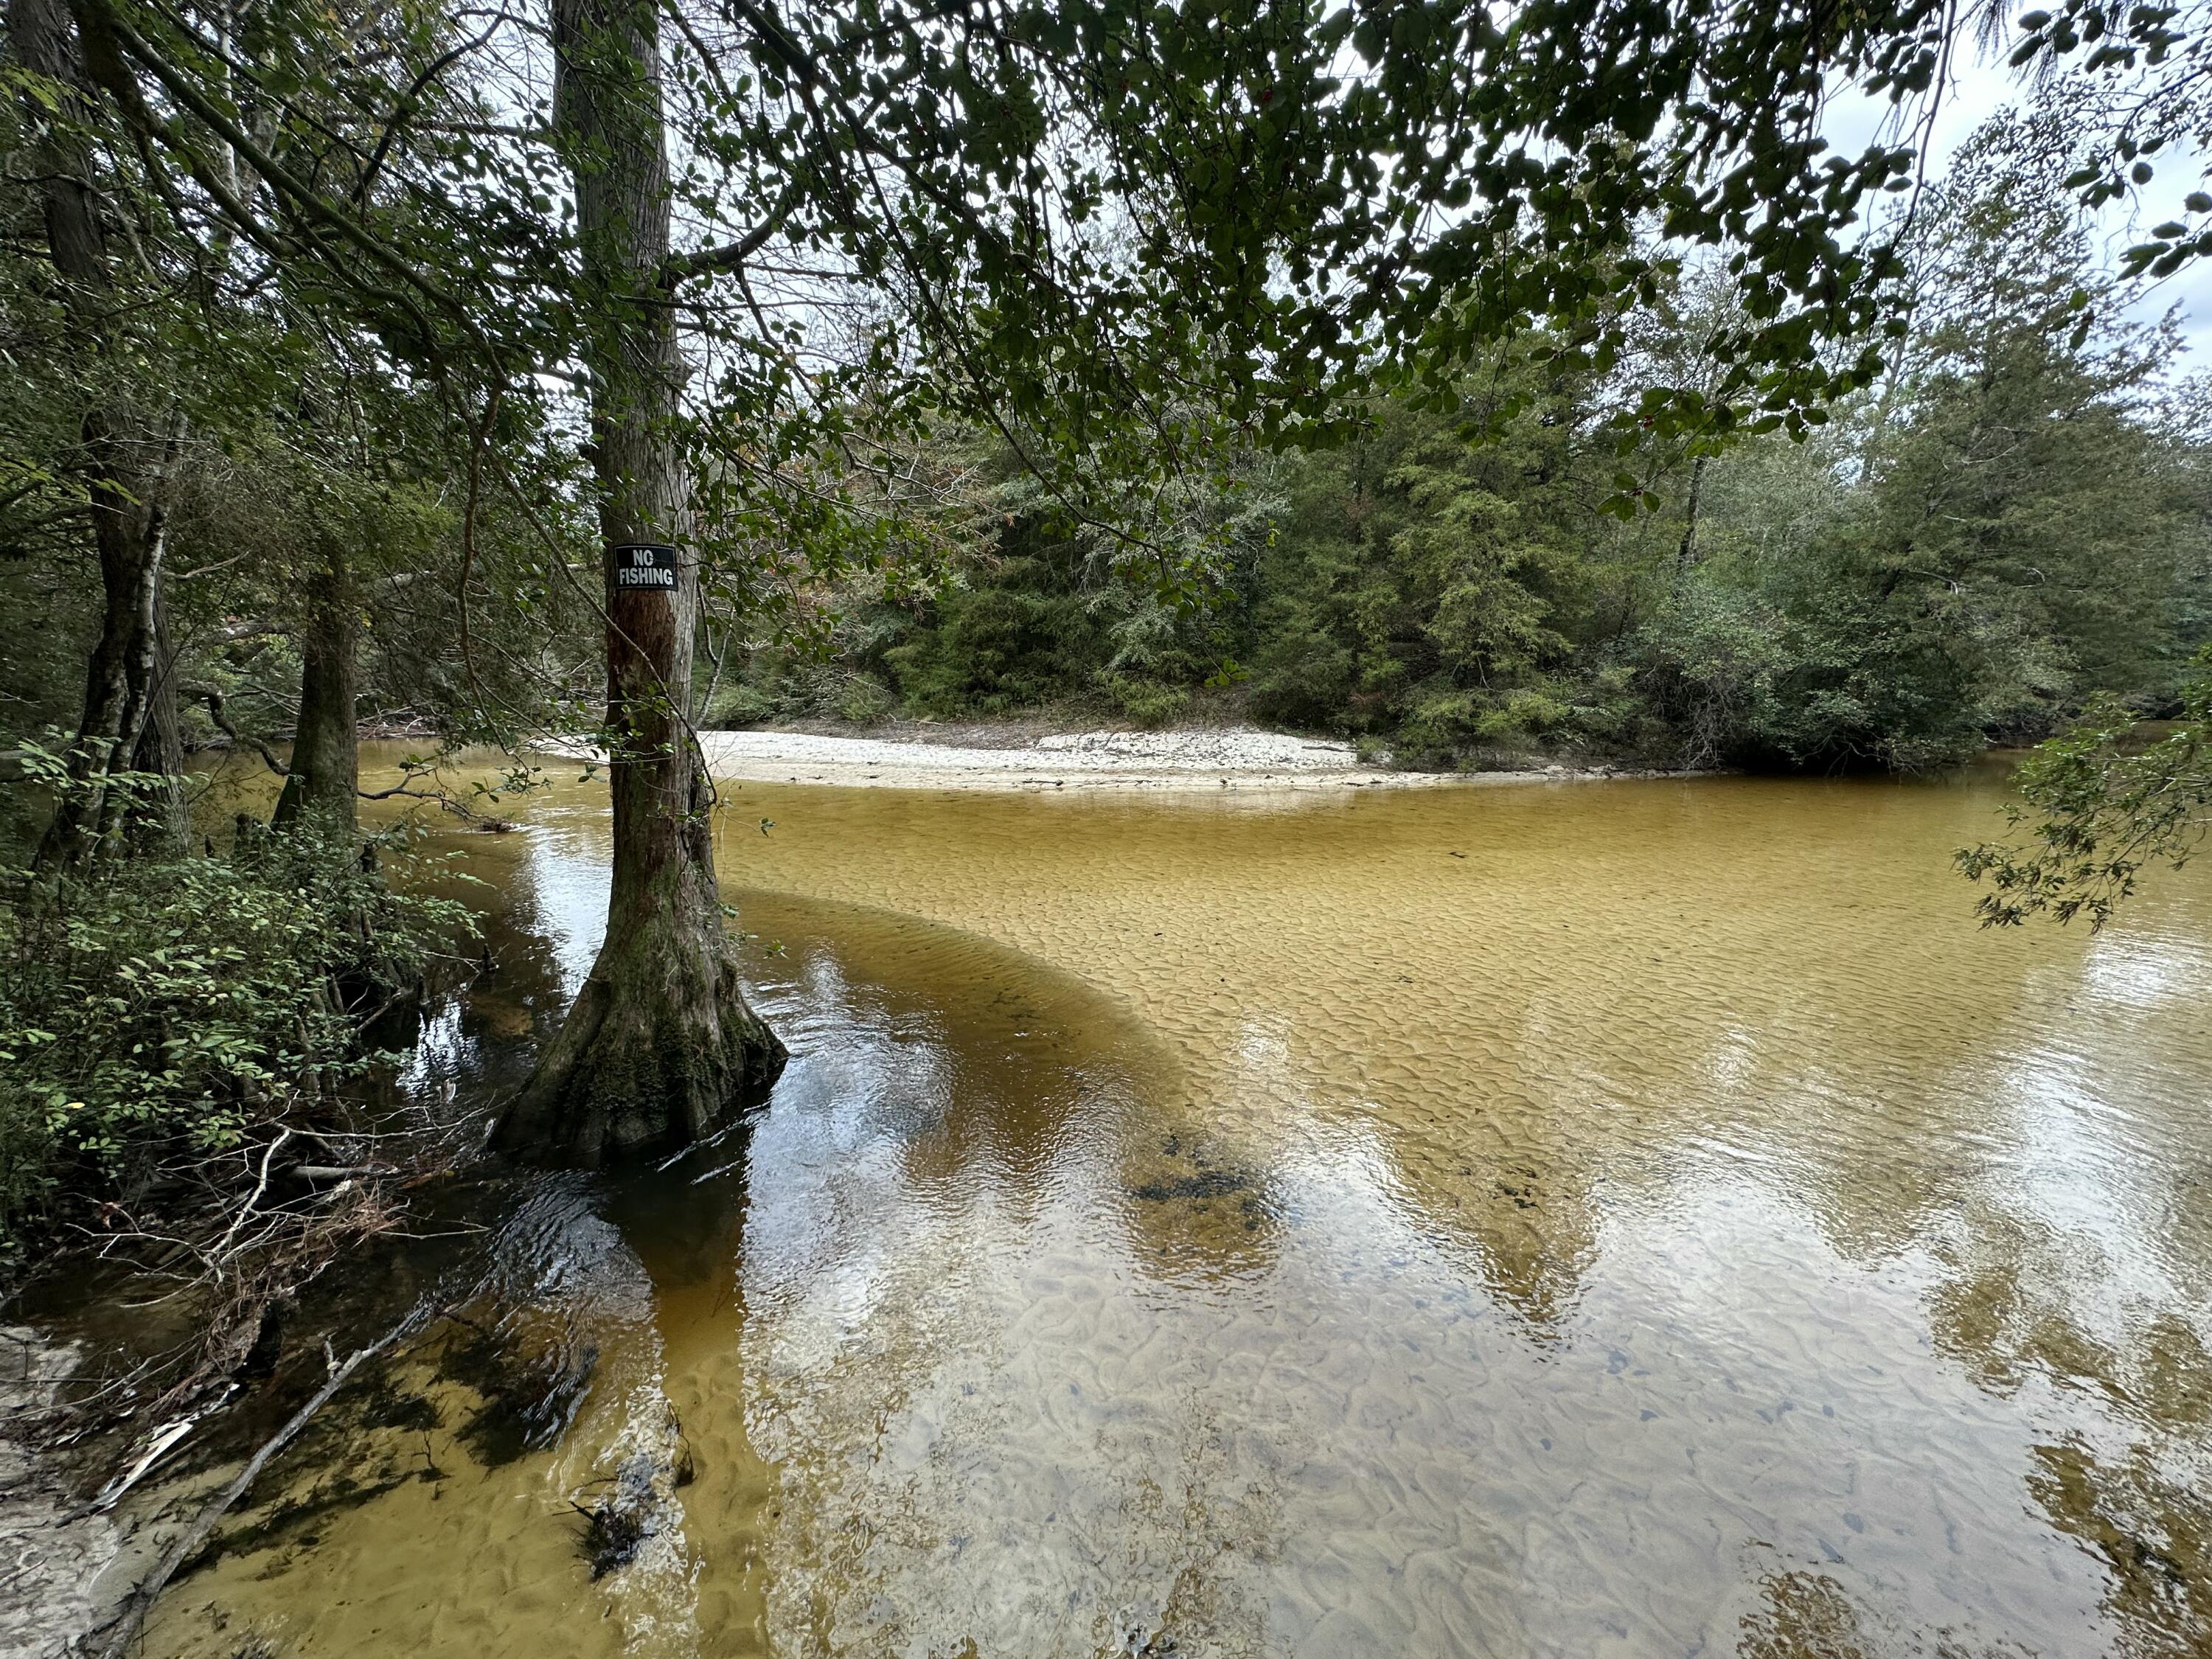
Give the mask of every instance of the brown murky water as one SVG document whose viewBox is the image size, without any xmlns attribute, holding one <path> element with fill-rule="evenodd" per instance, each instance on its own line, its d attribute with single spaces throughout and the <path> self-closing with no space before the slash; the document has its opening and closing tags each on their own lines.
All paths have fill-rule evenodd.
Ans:
<svg viewBox="0 0 2212 1659">
<path fill-rule="evenodd" d="M 389 1370 L 368 1401 L 304 1447 L 214 1564 L 179 1582 L 151 1626 L 150 1653 L 346 1655 L 1214 1656 L 2169 1656 L 2212 1653 L 2212 882 L 2162 882 L 2106 935 L 1981 933 L 1947 854 L 1991 830 L 1995 775 L 1954 786 L 1714 781 L 1487 787 L 1271 800 L 732 788 L 720 846 L 765 1006 L 795 1058 L 757 1123 L 653 1175 L 520 1180 L 434 1271 L 471 1277 L 470 1318 Z M 417 1078 L 426 1087 L 547 1020 L 587 963 L 603 902 L 604 810 L 580 790 L 539 803 L 518 836 L 455 837 L 536 944 L 431 1030 Z M 647 1518 L 629 1562 L 594 1577 L 584 1515 L 617 1493 Z"/>
</svg>

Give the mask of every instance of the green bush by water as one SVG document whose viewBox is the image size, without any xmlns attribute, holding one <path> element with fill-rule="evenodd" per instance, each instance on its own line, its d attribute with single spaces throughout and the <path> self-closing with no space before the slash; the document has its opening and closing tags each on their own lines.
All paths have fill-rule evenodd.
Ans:
<svg viewBox="0 0 2212 1659">
<path fill-rule="evenodd" d="M 88 877 L 54 883 L 15 872 L 14 899 L 0 909 L 0 1249 L 14 1254 L 27 1227 L 75 1198 L 131 1198 L 167 1172 L 237 1144 L 254 1125 L 315 1109 L 380 1060 L 360 1043 L 361 1016 L 421 979 L 440 950 L 467 933 L 466 911 L 451 902 L 410 896 L 391 878 L 412 861 L 402 842 L 373 842 L 374 861 L 356 847 L 262 833 L 220 854 L 173 848 L 100 862 Z"/>
</svg>

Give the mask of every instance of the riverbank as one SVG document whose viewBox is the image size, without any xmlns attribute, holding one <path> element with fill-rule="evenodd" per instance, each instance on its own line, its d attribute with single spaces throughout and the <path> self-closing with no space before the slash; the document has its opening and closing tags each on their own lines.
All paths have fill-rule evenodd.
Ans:
<svg viewBox="0 0 2212 1659">
<path fill-rule="evenodd" d="M 863 737 L 824 729 L 710 731 L 699 735 L 710 773 L 723 781 L 928 789 L 1135 789 L 1152 792 L 1231 789 L 1398 789 L 1441 785 L 1664 775 L 1607 767 L 1581 769 L 1559 764 L 1518 771 L 1450 773 L 1397 769 L 1361 755 L 1352 744 L 1235 726 L 1161 731 L 1058 732 L 1028 725 L 942 726 L 913 722 Z"/>
<path fill-rule="evenodd" d="M 0 1650 L 36 1659 L 68 1653 L 80 1638 L 97 1627 L 117 1598 L 103 1586 L 103 1575 L 123 1547 L 122 1534 L 107 1515 L 90 1512 L 77 1500 L 59 1453 L 39 1443 L 61 1385 L 74 1373 L 79 1356 L 74 1347 L 53 1343 L 31 1327 L 0 1327 Z"/>
</svg>

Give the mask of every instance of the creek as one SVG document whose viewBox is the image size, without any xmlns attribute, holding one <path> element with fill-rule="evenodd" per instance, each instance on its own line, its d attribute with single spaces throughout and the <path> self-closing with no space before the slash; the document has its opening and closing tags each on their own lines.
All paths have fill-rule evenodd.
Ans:
<svg viewBox="0 0 2212 1659">
<path fill-rule="evenodd" d="M 793 1051 L 769 1103 L 746 1125 L 653 1171 L 516 1176 L 489 1186 L 466 1224 L 389 1249 L 377 1276 L 428 1285 L 463 1313 L 288 1451 L 210 1563 L 177 1580 L 148 1626 L 152 1656 L 2175 1656 L 2212 1651 L 2212 881 L 2159 879 L 2108 932 L 1979 930 L 1951 849 L 2000 831 L 2001 769 L 1942 783 L 1711 779 L 1150 796 L 726 786 L 718 847 L 760 1007 Z M 515 834 L 438 833 L 490 898 L 496 970 L 428 1021 L 406 1086 L 471 1100 L 509 1085 L 588 966 L 605 904 L 605 794 L 570 784 L 512 811 Z"/>
</svg>

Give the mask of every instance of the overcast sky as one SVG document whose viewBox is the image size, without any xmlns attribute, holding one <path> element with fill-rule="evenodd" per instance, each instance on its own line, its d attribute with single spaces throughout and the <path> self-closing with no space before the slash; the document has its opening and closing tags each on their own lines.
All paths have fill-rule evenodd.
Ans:
<svg viewBox="0 0 2212 1659">
<path fill-rule="evenodd" d="M 1939 176 L 1953 151 L 1977 126 L 2008 103 L 2027 104 L 2018 82 L 2002 63 L 1967 62 L 1957 69 L 1954 84 L 1941 107 L 1932 143 L 1929 176 Z M 2179 367 L 2183 374 L 2212 368 L 2212 259 L 2198 258 L 2137 301 L 2131 314 L 2153 320 L 2177 304 L 2184 310 L 2182 326 L 2191 349 Z M 2158 173 L 2142 204 L 2113 203 L 2101 213 L 2098 228 L 2107 248 L 2114 254 L 2141 240 L 2147 227 L 2180 214 L 2182 196 L 2205 186 L 2199 181 L 2203 167 L 2170 152 L 2158 158 Z M 1833 146 L 1844 154 L 1856 154 L 1872 142 L 1889 106 L 1863 96 L 1836 100 L 1824 125 Z"/>
</svg>

